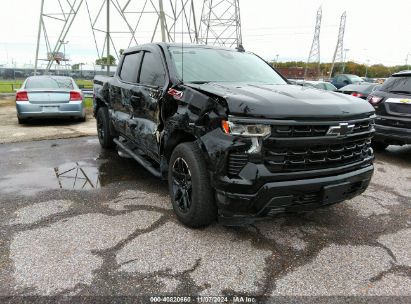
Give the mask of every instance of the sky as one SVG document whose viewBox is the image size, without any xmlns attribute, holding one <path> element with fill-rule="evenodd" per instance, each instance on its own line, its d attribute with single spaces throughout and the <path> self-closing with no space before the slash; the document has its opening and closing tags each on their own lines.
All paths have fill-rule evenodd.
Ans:
<svg viewBox="0 0 411 304">
<path fill-rule="evenodd" d="M 317 9 L 321 6 L 323 14 L 320 40 L 321 62 L 330 62 L 336 46 L 341 13 L 347 11 L 347 23 L 343 48 L 348 49 L 347 59 L 361 63 L 394 65 L 405 64 L 407 53 L 411 63 L 411 0 L 342 0 L 240 0 L 243 41 L 246 50 L 254 52 L 268 60 L 273 60 L 278 55 L 279 61 L 307 60 L 313 37 Z M 0 64 L 33 64 L 35 60 L 35 52 L 41 0 L 0 0 L 3 4 L 0 13 Z M 98 57 L 86 8 L 83 4 L 66 38 L 66 51 L 71 63 L 92 63 Z M 142 25 L 138 42 L 142 43 L 149 42 L 151 32 L 156 20 L 149 16 Z M 60 22 L 48 18 L 46 26 L 51 42 L 54 43 L 58 38 Z M 131 40 L 125 33 L 113 34 L 113 40 L 117 49 L 126 48 Z M 103 0 L 88 0 L 90 12 L 94 19 Z M 58 12 L 57 0 L 45 0 L 45 8 L 48 13 Z M 112 16 L 112 26 L 113 30 L 124 31 L 124 25 L 118 16 Z M 96 32 L 97 43 L 101 50 L 104 39 L 104 34 Z M 41 40 L 40 57 L 46 58 L 45 40 Z M 96 26 L 103 29 L 105 17 L 103 13 Z M 202 0 L 194 0 L 197 8 L 201 10 Z M 138 5 L 146 0 L 132 0 Z M 115 0 L 121 3 L 128 0 Z"/>
</svg>

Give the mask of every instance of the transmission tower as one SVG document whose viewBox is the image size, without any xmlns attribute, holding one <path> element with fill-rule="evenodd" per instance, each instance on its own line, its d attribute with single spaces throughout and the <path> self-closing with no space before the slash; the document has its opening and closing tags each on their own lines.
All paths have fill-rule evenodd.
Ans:
<svg viewBox="0 0 411 304">
<path fill-rule="evenodd" d="M 346 20 L 346 12 L 344 12 L 341 17 L 338 38 L 337 43 L 332 62 L 330 73 L 330 77 L 331 79 L 334 69 L 336 61 L 337 62 L 339 62 L 342 69 L 344 58 L 343 53 L 344 55 L 344 43 L 343 45 L 344 39 Z"/>
<path fill-rule="evenodd" d="M 234 46 L 239 47 L 242 43 L 241 22 L 239 0 L 204 0 L 199 29 L 199 42 L 208 45 L 219 45 L 228 47 L 232 47 Z"/>
<path fill-rule="evenodd" d="M 207 0 L 203 2 L 202 13 L 200 23 L 197 18 L 200 13 L 199 0 L 62 0 L 41 0 L 41 6 L 35 62 L 35 70 L 37 70 L 38 63 L 43 60 L 47 61 L 47 72 L 54 62 L 67 61 L 60 51 L 71 27 L 80 10 L 84 10 L 87 20 L 98 58 L 106 57 L 108 61 L 103 64 L 110 74 L 110 58 L 112 54 L 119 59 L 121 49 L 125 49 L 133 45 L 156 41 L 215 44 L 229 46 L 239 46 L 241 42 L 241 29 L 239 0 Z M 45 46 L 47 55 L 45 59 L 40 58 Z M 50 37 L 56 37 L 55 31 L 58 30 L 57 40 L 51 41 Z M 203 38 L 199 38 L 201 30 Z"/>
<path fill-rule="evenodd" d="M 315 29 L 314 36 L 312 44 L 308 58 L 304 74 L 304 79 L 306 78 L 308 70 L 308 67 L 310 63 L 318 63 L 318 75 L 320 75 L 320 33 L 321 29 L 322 11 L 322 7 L 320 7 L 317 12 Z"/>
<path fill-rule="evenodd" d="M 68 0 L 64 1 L 58 0 L 59 1 L 51 0 L 41 0 L 41 6 L 39 19 L 35 63 L 35 73 L 37 70 L 39 61 L 47 61 L 47 69 L 48 71 L 54 62 L 60 63 L 61 61 L 66 62 L 68 59 L 60 52 L 61 46 L 66 43 L 64 42 L 71 26 L 76 17 L 79 10 L 84 0 Z M 45 58 L 39 58 L 40 42 L 43 35 L 46 49 L 46 54 Z M 48 34 L 48 29 L 50 28 L 57 29 L 57 39 L 53 40 Z"/>
</svg>

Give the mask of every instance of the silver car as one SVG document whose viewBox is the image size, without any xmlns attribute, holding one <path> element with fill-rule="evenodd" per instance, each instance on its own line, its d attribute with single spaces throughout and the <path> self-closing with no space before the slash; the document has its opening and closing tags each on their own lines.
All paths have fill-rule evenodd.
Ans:
<svg viewBox="0 0 411 304">
<path fill-rule="evenodd" d="M 60 117 L 73 118 L 77 118 L 83 121 L 86 121 L 86 113 L 84 103 L 84 96 L 82 92 L 71 77 L 59 76 L 33 76 L 26 79 L 21 88 L 16 93 L 16 103 L 17 117 L 20 124 L 24 123 L 31 118 L 55 118 Z"/>
</svg>

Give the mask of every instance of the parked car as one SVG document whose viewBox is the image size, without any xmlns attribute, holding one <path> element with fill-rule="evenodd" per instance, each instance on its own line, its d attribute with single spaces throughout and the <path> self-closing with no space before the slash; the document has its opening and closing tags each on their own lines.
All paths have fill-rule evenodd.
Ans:
<svg viewBox="0 0 411 304">
<path fill-rule="evenodd" d="M 201 45 L 187 45 L 158 43 L 138 46 L 125 50 L 114 77 L 96 76 L 94 80 L 94 112 L 97 122 L 98 137 L 102 148 L 110 148 L 116 145 L 156 176 L 168 180 L 172 206 L 179 220 L 191 228 L 211 224 L 217 217 L 225 226 L 246 223 L 281 212 L 313 209 L 346 200 L 362 193 L 367 187 L 373 173 L 373 151 L 370 147 L 373 132 L 374 108 L 367 102 L 360 103 L 354 97 L 291 85 L 269 65 L 256 55 L 247 52 Z"/>
<path fill-rule="evenodd" d="M 304 81 L 299 81 L 295 84 L 303 86 L 307 86 L 323 90 L 330 91 L 337 91 L 337 89 L 335 86 L 328 82 L 320 81 L 306 81 L 302 80 Z"/>
<path fill-rule="evenodd" d="M 77 118 L 82 121 L 86 121 L 86 113 L 84 103 L 84 97 L 81 91 L 71 77 L 57 76 L 31 76 L 25 80 L 21 88 L 16 93 L 16 104 L 17 116 L 19 124 L 26 123 L 28 119 L 37 118 L 59 118 L 63 117 L 68 118 Z"/>
<path fill-rule="evenodd" d="M 339 89 L 338 92 L 350 95 L 356 97 L 364 99 L 367 99 L 368 95 L 379 86 L 377 83 L 362 83 L 358 84 L 354 84 L 348 85 Z"/>
<path fill-rule="evenodd" d="M 339 89 L 350 84 L 357 84 L 365 81 L 360 77 L 356 75 L 346 74 L 341 74 L 339 75 L 338 75 L 333 78 L 331 83 L 338 89 Z"/>
<path fill-rule="evenodd" d="M 376 134 L 372 144 L 375 149 L 383 150 L 389 145 L 398 145 L 411 144 L 411 71 L 403 71 L 394 74 L 388 79 L 384 83 L 379 89 L 371 93 L 368 98 L 369 103 L 374 106 L 377 115 L 376 120 Z"/>
</svg>

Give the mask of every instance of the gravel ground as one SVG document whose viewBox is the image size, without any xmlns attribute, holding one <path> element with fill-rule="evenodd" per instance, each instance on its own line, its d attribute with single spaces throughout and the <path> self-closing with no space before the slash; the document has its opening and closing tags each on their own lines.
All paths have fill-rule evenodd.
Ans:
<svg viewBox="0 0 411 304">
<path fill-rule="evenodd" d="M 0 159 L 5 160 L 0 163 L 0 274 L 0 295 L 119 295 L 123 296 L 146 295 L 199 295 L 302 296 L 411 296 L 411 147 L 390 147 L 387 151 L 377 154 L 375 175 L 369 189 L 360 197 L 328 208 L 306 213 L 282 215 L 247 227 L 229 228 L 216 224 L 204 229 L 192 230 L 181 225 L 176 219 L 170 207 L 166 182 L 157 180 L 132 160 L 120 158 L 115 151 L 102 151 L 95 136 L 74 139 L 50 140 L 0 145 Z"/>
<path fill-rule="evenodd" d="M 81 122 L 64 119 L 65 120 L 58 119 L 36 120 L 23 125 L 19 125 L 17 120 L 16 111 L 14 104 L 14 96 L 10 97 L 0 97 L 0 143 L 7 143 L 28 141 L 32 140 L 55 139 L 78 137 L 83 136 L 96 135 L 96 131 L 95 120 L 92 116 L 91 110 L 88 109 L 87 122 Z"/>
</svg>

